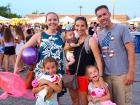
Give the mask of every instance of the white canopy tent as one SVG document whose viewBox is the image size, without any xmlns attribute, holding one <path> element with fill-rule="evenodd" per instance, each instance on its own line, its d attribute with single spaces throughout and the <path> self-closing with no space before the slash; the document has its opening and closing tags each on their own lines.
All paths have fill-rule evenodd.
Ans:
<svg viewBox="0 0 140 105">
<path fill-rule="evenodd" d="M 5 22 L 10 22 L 12 20 L 7 18 L 6 18 L 2 16 L 0 16 L 0 21 Z"/>
<path fill-rule="evenodd" d="M 91 18 L 88 19 L 92 21 L 97 21 L 97 17 L 93 17 Z"/>
<path fill-rule="evenodd" d="M 129 23 L 140 22 L 140 17 L 135 17 L 137 18 L 133 18 L 127 21 Z"/>
<path fill-rule="evenodd" d="M 69 21 L 69 23 L 73 23 L 74 21 L 74 19 L 68 16 L 66 16 L 60 19 L 60 23 L 65 23 L 66 25 Z"/>
<path fill-rule="evenodd" d="M 111 22 L 116 23 L 121 23 L 121 21 L 114 19 L 111 18 Z M 99 21 L 97 19 L 97 17 L 92 17 L 94 18 L 90 18 L 89 20 L 95 21 Z"/>
<path fill-rule="evenodd" d="M 40 17 L 36 19 L 30 20 L 29 23 L 45 23 L 46 17 L 44 16 L 45 17 Z"/>
</svg>

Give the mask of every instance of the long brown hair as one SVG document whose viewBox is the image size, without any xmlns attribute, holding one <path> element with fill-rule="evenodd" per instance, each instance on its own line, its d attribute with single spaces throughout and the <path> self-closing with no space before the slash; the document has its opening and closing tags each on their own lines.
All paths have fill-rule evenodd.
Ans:
<svg viewBox="0 0 140 105">
<path fill-rule="evenodd" d="M 43 67 L 45 67 L 45 64 L 49 62 L 54 62 L 57 68 L 58 68 L 59 65 L 57 61 L 52 57 L 48 57 L 46 58 L 45 58 L 43 63 Z"/>
<path fill-rule="evenodd" d="M 75 18 L 74 26 L 78 20 L 81 20 L 85 22 L 86 27 L 88 27 L 87 21 L 86 18 L 87 17 L 79 16 Z"/>
<path fill-rule="evenodd" d="M 51 14 L 57 15 L 56 16 L 59 22 L 59 15 L 58 17 L 57 13 L 53 12 L 50 12 L 46 14 L 46 22 L 47 20 L 47 16 Z"/>
<path fill-rule="evenodd" d="M 5 28 L 3 32 L 3 37 L 5 42 L 9 42 L 13 40 L 14 40 L 12 33 L 10 29 L 11 28 Z"/>
<path fill-rule="evenodd" d="M 22 28 L 20 26 L 16 26 L 15 29 L 16 35 L 19 35 L 20 36 L 23 41 L 24 39 L 24 34 Z"/>
</svg>

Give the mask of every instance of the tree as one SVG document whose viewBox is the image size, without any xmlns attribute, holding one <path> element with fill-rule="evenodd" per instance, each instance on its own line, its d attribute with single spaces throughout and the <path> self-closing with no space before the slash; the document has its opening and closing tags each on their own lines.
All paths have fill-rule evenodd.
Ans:
<svg viewBox="0 0 140 105">
<path fill-rule="evenodd" d="M 6 5 L 8 6 L 0 6 L 0 16 L 2 16 L 8 18 L 18 18 L 22 16 L 15 14 L 17 13 L 12 13 L 10 8 L 10 4 Z"/>
<path fill-rule="evenodd" d="M 31 13 L 34 14 L 46 14 L 44 12 L 40 12 L 37 10 Z"/>
</svg>

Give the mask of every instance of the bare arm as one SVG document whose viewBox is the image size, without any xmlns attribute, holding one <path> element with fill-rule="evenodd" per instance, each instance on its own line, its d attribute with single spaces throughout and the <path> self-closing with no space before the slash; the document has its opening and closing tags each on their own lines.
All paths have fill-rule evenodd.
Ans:
<svg viewBox="0 0 140 105">
<path fill-rule="evenodd" d="M 96 41 L 92 36 L 89 40 L 89 45 L 95 58 L 95 60 L 97 64 L 97 66 L 99 70 L 99 74 L 102 75 L 103 75 L 103 68 L 101 58 L 100 52 Z"/>
<path fill-rule="evenodd" d="M 75 61 L 75 60 L 74 56 L 71 56 L 71 58 L 69 58 L 67 65 L 69 66 L 73 64 Z"/>
<path fill-rule="evenodd" d="M 40 36 L 42 35 L 35 35 L 22 47 L 21 48 L 17 56 L 14 69 L 14 73 L 18 72 L 17 71 L 18 65 L 19 60 L 20 62 L 22 52 L 24 49 L 35 45 L 38 43 L 39 43 L 40 39 Z"/>
<path fill-rule="evenodd" d="M 37 93 L 46 87 L 46 85 L 41 85 L 43 86 L 37 86 L 37 87 L 32 89 L 32 93 L 35 94 Z"/>
<path fill-rule="evenodd" d="M 105 90 L 105 94 L 103 96 L 99 97 L 95 97 L 93 98 L 92 96 L 92 102 L 97 103 L 95 102 L 100 102 L 110 100 L 110 94 L 108 89 L 108 85 L 104 82 L 104 83 L 101 81 L 100 80 L 101 85 Z"/>
<path fill-rule="evenodd" d="M 125 45 L 128 55 L 128 64 L 129 62 L 128 67 L 128 72 L 126 78 L 126 85 L 129 85 L 133 83 L 134 77 L 134 71 L 135 61 L 135 57 L 134 53 L 135 55 L 134 50 L 134 44 L 131 42 L 127 43 Z"/>
<path fill-rule="evenodd" d="M 72 49 L 74 47 L 70 46 L 70 44 L 66 42 L 65 41 L 64 50 L 65 51 Z"/>
<path fill-rule="evenodd" d="M 88 102 L 92 102 L 92 98 L 93 98 L 89 93 L 87 96 Z"/>
<path fill-rule="evenodd" d="M 2 47 L 4 44 L 4 40 L 3 38 L 0 40 L 1 42 Z"/>
<path fill-rule="evenodd" d="M 42 79 L 40 80 L 39 81 L 40 86 L 41 85 L 46 84 L 52 88 L 55 90 L 53 91 L 60 92 L 61 92 L 62 88 L 62 80 L 58 85 L 47 80 L 43 79 Z"/>
</svg>

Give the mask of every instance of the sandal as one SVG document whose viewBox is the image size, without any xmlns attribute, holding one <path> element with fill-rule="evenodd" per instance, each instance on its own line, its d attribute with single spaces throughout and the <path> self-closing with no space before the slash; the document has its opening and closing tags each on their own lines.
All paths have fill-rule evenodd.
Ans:
<svg viewBox="0 0 140 105">
<path fill-rule="evenodd" d="M 23 67 L 22 69 L 18 69 L 19 73 L 20 72 L 24 71 Z"/>
</svg>

